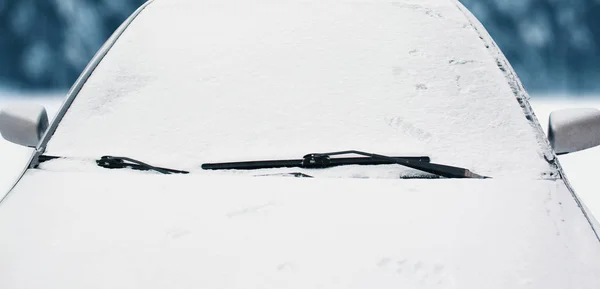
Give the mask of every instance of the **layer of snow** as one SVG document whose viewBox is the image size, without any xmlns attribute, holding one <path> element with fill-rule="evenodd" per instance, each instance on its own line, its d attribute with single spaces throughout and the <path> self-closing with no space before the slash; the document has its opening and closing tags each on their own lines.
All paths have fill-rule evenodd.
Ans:
<svg viewBox="0 0 600 289">
<path fill-rule="evenodd" d="M 600 162 L 600 146 L 575 153 L 560 156 L 559 160 L 568 180 L 573 187 L 577 195 L 582 199 L 584 203 L 596 217 L 598 219 L 600 216 L 600 193 L 597 173 Z M 545 130 L 547 131 L 549 115 L 552 111 L 567 108 L 595 108 L 600 109 L 600 101 L 598 97 L 576 98 L 572 96 L 556 97 L 550 98 L 542 96 L 532 98 L 532 103 L 535 112 Z"/>
<path fill-rule="evenodd" d="M 24 179 L 1 205 L 0 220 L 0 288 L 42 288 L 52 289 L 97 288 L 278 288 L 437 288 L 486 289 L 527 288 L 562 289 L 567 288 L 596 289 L 600 281 L 600 244 L 568 191 L 560 181 L 488 180 L 415 180 L 305 179 L 262 177 L 202 177 L 149 175 L 119 170 L 100 173 L 62 173 L 34 170 L 28 172 Z"/>
<path fill-rule="evenodd" d="M 527 120 L 504 73 L 498 68 L 494 47 L 488 48 L 454 1 L 440 0 L 391 2 L 381 1 L 272 2 L 260 1 L 255 3 L 173 0 L 156 1 L 143 11 L 108 54 L 81 91 L 48 146 L 48 154 L 79 158 L 97 158 L 103 155 L 124 155 L 162 166 L 196 170 L 201 163 L 239 160 L 297 158 L 307 153 L 353 149 L 393 155 L 426 153 L 435 162 L 466 167 L 477 173 L 497 177 L 508 176 L 538 179 L 552 170 L 542 156 L 547 148 L 545 143 L 539 143 L 532 123 Z"/>
<path fill-rule="evenodd" d="M 34 149 L 21 146 L 11 143 L 0 137 L 0 199 L 2 199 L 20 175 L 26 166 L 30 156 L 33 153 Z M 45 95 L 26 95 L 13 93 L 9 94 L 0 93 L 0 110 L 7 106 L 15 104 L 34 104 L 43 105 L 47 111 L 49 120 L 51 121 L 59 108 L 64 96 L 58 93 L 53 93 Z"/>
<path fill-rule="evenodd" d="M 560 156 L 559 159 L 571 184 L 577 193 L 595 216 L 600 216 L 600 196 L 596 179 L 596 168 L 600 160 L 600 146 L 577 153 Z M 18 146 L 0 139 L 0 198 L 7 192 L 26 165 L 31 149 Z M 535 112 L 543 128 L 547 129 L 548 116 L 552 111 L 565 108 L 587 107 L 600 108 L 600 101 L 593 97 L 581 99 L 574 96 L 566 96 L 559 98 L 540 95 L 532 98 L 531 102 Z M 54 115 L 62 100 L 59 96 L 52 94 L 33 98 L 29 95 L 18 95 L 14 94 L 9 96 L 0 96 L 0 109 L 7 104 L 32 102 L 44 105 L 48 109 L 49 115 Z M 74 168 L 63 163 L 57 168 L 53 167 L 49 162 L 46 168 L 55 170 L 70 171 L 80 170 L 82 166 L 86 166 L 85 170 L 90 170 L 96 167 L 88 161 L 76 163 Z M 397 168 L 396 172 L 405 172 L 401 168 Z"/>
<path fill-rule="evenodd" d="M 4 138 L 14 143 L 30 147 L 36 147 L 38 144 L 41 137 L 45 132 L 48 126 L 48 117 L 44 106 L 37 104 L 15 104 L 0 110 L 0 130 Z"/>
</svg>

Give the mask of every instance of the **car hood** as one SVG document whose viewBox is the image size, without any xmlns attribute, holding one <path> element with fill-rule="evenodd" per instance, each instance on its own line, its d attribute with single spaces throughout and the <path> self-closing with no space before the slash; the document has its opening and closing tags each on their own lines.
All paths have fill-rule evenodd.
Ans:
<svg viewBox="0 0 600 289">
<path fill-rule="evenodd" d="M 572 195 L 561 180 L 424 180 L 310 179 L 275 177 L 220 176 L 169 176 L 123 171 L 107 171 L 103 173 L 76 173 L 29 170 L 0 207 L 0 288 L 145 288 L 474 288 L 596 288 L 600 282 L 600 243 Z"/>
</svg>

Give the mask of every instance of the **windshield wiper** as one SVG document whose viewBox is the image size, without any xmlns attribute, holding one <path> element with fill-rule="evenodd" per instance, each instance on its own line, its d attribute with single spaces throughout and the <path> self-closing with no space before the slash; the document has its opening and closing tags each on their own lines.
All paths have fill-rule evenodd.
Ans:
<svg viewBox="0 0 600 289">
<path fill-rule="evenodd" d="M 488 178 L 474 173 L 467 169 L 463 168 L 431 163 L 429 157 L 393 157 L 353 150 L 327 153 L 314 153 L 306 155 L 301 159 L 287 160 L 254 161 L 242 162 L 216 163 L 203 164 L 202 168 L 208 170 L 220 170 L 235 169 L 244 170 L 289 167 L 295 167 L 311 169 L 326 168 L 344 165 L 370 165 L 393 164 L 398 164 L 418 170 L 447 178 Z M 356 154 L 366 156 L 359 158 L 331 158 L 331 156 L 339 155 Z"/>
<path fill-rule="evenodd" d="M 190 172 L 184 171 L 171 169 L 153 166 L 134 159 L 129 158 L 125 157 L 104 156 L 97 160 L 96 162 L 98 166 L 110 169 L 117 169 L 128 168 L 136 170 L 149 171 L 155 171 L 164 174 L 187 174 Z"/>
<path fill-rule="evenodd" d="M 131 158 L 126 157 L 104 156 L 99 159 L 95 160 L 96 164 L 101 167 L 111 169 L 119 169 L 128 168 L 136 170 L 147 171 L 155 171 L 164 174 L 188 174 L 188 171 L 177 170 L 160 167 L 153 166 L 148 164 Z M 43 155 L 39 155 L 35 167 L 36 168 L 42 163 L 53 160 L 58 159 L 72 159 L 68 157 L 57 156 Z"/>
<path fill-rule="evenodd" d="M 422 171 L 447 178 L 489 178 L 487 177 L 476 174 L 465 168 L 457 167 L 426 162 L 416 161 L 411 159 L 392 157 L 353 150 L 348 151 L 334 152 L 330 153 L 312 154 L 306 155 L 304 158 L 316 163 L 327 162 L 327 159 L 334 155 L 351 154 L 355 154 L 364 155 L 376 159 L 387 160 L 391 162 Z"/>
<path fill-rule="evenodd" d="M 393 164 L 396 162 L 385 159 L 378 159 L 370 157 L 338 158 L 329 159 L 326 164 L 319 162 L 311 162 L 307 155 L 302 159 L 276 160 L 254 161 L 235 162 L 211 163 L 202 164 L 202 169 L 209 170 L 227 170 L 231 169 L 244 170 L 249 170 L 275 168 L 290 168 L 294 167 L 303 168 L 321 168 L 348 165 L 370 165 Z M 401 158 L 422 162 L 430 162 L 430 157 L 403 157 Z"/>
<path fill-rule="evenodd" d="M 296 167 L 310 169 L 326 168 L 347 165 L 369 165 L 398 164 L 435 175 L 448 178 L 479 178 L 483 179 L 488 177 L 482 176 L 463 168 L 431 163 L 430 158 L 426 156 L 412 157 L 393 157 L 353 150 L 335 152 L 325 153 L 314 153 L 305 155 L 302 159 L 284 160 L 251 161 L 241 162 L 213 163 L 202 164 L 202 169 L 209 170 L 227 170 L 231 169 L 246 170 L 288 167 Z M 126 157 L 104 156 L 95 161 L 98 166 L 110 169 L 117 169 L 128 168 L 136 170 L 151 171 L 155 171 L 164 174 L 188 174 L 189 172 L 185 171 L 153 166 L 137 160 Z M 366 157 L 342 158 L 331 158 L 331 156 L 342 155 L 345 154 L 356 154 L 365 156 Z M 41 155 L 39 159 L 39 163 L 62 157 Z M 292 173 L 293 176 L 300 177 L 312 177 L 301 173 Z"/>
</svg>

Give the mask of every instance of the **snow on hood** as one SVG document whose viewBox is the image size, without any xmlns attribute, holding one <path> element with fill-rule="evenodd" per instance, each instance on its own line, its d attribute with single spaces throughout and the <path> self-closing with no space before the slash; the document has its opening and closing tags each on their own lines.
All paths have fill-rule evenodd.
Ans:
<svg viewBox="0 0 600 289">
<path fill-rule="evenodd" d="M 596 289 L 600 283 L 600 244 L 562 181 L 468 180 L 415 180 L 303 179 L 268 177 L 214 177 L 167 176 L 115 171 L 103 174 L 53 172 L 30 170 L 0 208 L 0 289 L 27 288 L 65 289 L 86 288 L 245 288 L 329 288 L 413 288 L 510 289 L 525 288 L 562 289 L 567 288 Z"/>
<path fill-rule="evenodd" d="M 515 96 L 514 88 L 498 65 L 497 58 L 500 54 L 487 36 L 477 31 L 455 1 L 439 0 L 400 1 L 256 1 L 252 2 L 230 1 L 162 0 L 150 4 L 123 34 L 86 83 L 47 146 L 47 154 L 78 158 L 97 158 L 103 155 L 121 155 L 168 167 L 191 169 L 205 162 L 288 158 L 298 158 L 308 153 L 353 149 L 391 155 L 426 154 L 435 162 L 465 167 L 481 175 L 536 178 L 553 171 L 542 156 L 549 149 L 536 122 L 527 119 Z"/>
</svg>

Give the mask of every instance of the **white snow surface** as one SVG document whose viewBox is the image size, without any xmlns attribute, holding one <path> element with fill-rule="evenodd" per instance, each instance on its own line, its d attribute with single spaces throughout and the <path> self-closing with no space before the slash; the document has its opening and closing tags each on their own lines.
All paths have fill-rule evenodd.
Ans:
<svg viewBox="0 0 600 289">
<path fill-rule="evenodd" d="M 600 282 L 600 245 L 571 195 L 560 180 L 434 180 L 306 179 L 270 177 L 149 175 L 126 171 L 66 173 L 31 170 L 2 204 L 0 218 L 0 288 L 44 288 L 48 289 L 101 288 L 228 288 L 274 288 L 416 288 L 507 289 L 529 288 L 562 289 L 566 288 L 597 289 Z"/>
<path fill-rule="evenodd" d="M 11 143 L 0 137 L 0 198 L 1 200 L 22 174 L 24 169 L 27 167 L 27 163 L 35 149 Z M 53 119 L 62 102 L 64 95 L 59 92 L 44 94 L 33 94 L 12 93 L 0 92 L 0 110 L 15 105 L 23 105 L 27 104 L 44 105 L 47 111 L 49 120 Z"/>
<path fill-rule="evenodd" d="M 155 165 L 194 170 L 206 162 L 299 158 L 308 153 L 353 149 L 392 155 L 430 155 L 433 162 L 466 167 L 479 174 L 497 177 L 518 177 L 538 179 L 552 170 L 542 155 L 549 150 L 536 123 L 528 121 L 514 94 L 526 97 L 511 77 L 497 66 L 503 57 L 476 22 L 477 31 L 456 0 L 386 1 L 234 1 L 158 0 L 149 5 L 125 32 L 85 84 L 48 145 L 47 154 L 76 158 L 97 158 L 103 155 L 129 156 Z"/>
<path fill-rule="evenodd" d="M 597 147 L 578 152 L 559 156 L 560 163 L 564 170 L 567 178 L 577 194 L 582 198 L 585 204 L 597 218 L 600 217 L 600 202 L 599 185 L 597 179 L 597 164 L 600 163 L 600 147 Z M 532 103 L 536 113 L 539 117 L 542 127 L 547 129 L 549 116 L 552 111 L 567 108 L 593 108 L 600 109 L 600 105 L 599 96 L 580 97 L 572 96 L 557 96 L 549 97 L 541 95 L 533 98 Z"/>
</svg>

